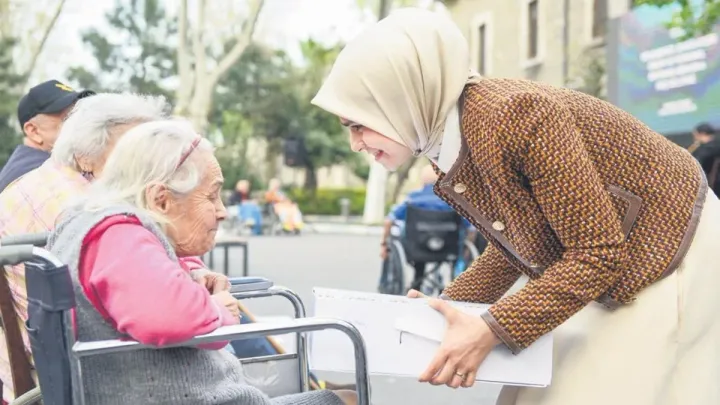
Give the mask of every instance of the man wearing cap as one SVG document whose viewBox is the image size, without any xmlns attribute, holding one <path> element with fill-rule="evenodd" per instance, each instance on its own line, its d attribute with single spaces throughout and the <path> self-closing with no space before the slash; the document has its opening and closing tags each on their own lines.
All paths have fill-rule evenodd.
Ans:
<svg viewBox="0 0 720 405">
<path fill-rule="evenodd" d="M 78 99 L 95 94 L 89 90 L 78 92 L 66 85 L 56 80 L 50 80 L 31 88 L 27 94 L 21 98 L 17 110 L 19 122 L 24 134 L 23 144 L 17 146 L 5 165 L 0 172 L 0 191 L 4 190 L 8 185 L 28 172 L 37 168 L 48 159 L 63 120 Z"/>
</svg>

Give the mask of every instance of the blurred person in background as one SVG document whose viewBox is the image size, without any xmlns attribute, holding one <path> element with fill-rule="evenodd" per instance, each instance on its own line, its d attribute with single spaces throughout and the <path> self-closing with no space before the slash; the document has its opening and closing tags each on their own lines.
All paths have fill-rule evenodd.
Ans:
<svg viewBox="0 0 720 405">
<path fill-rule="evenodd" d="M 262 234 L 262 213 L 258 203 L 250 198 L 250 181 L 242 179 L 237 182 L 230 197 L 228 210 L 230 214 L 236 217 L 240 222 L 240 226 L 250 226 L 254 235 L 258 235 Z"/>
<path fill-rule="evenodd" d="M 287 196 L 281 189 L 280 179 L 274 178 L 268 182 L 268 189 L 265 195 L 265 202 L 270 205 L 279 219 L 285 232 L 299 233 L 304 226 L 302 214 L 297 204 L 290 200 Z"/>
<path fill-rule="evenodd" d="M 95 94 L 93 91 L 87 90 L 79 92 L 56 80 L 51 80 L 42 83 L 30 89 L 28 93 L 22 97 L 18 105 L 17 112 L 18 120 L 23 132 L 23 144 L 17 146 L 0 172 L 0 191 L 4 190 L 8 185 L 20 177 L 43 164 L 49 157 L 63 121 L 76 102 L 80 99 Z"/>
<path fill-rule="evenodd" d="M 708 183 L 717 196 L 720 191 L 720 140 L 716 135 L 716 131 L 709 123 L 702 123 L 695 128 L 693 132 L 695 143 L 688 149 L 699 162 L 707 176 Z"/>
<path fill-rule="evenodd" d="M 392 208 L 384 222 L 382 239 L 381 244 L 381 259 L 387 260 L 390 233 L 393 223 L 404 223 L 406 216 L 408 204 L 421 209 L 433 211 L 454 211 L 454 209 L 441 199 L 434 193 L 433 188 L 438 178 L 431 164 L 423 167 L 420 175 L 422 183 L 421 188 L 408 194 L 407 198 Z M 412 289 L 419 290 L 424 277 L 427 263 L 423 262 L 414 262 L 412 264 L 415 270 L 415 274 L 411 286 Z M 475 235 L 474 227 L 463 217 L 462 222 L 465 226 L 460 239 L 461 243 L 466 238 L 473 238 Z M 463 270 L 453 269 L 456 276 Z M 461 244 L 460 249 L 464 248 Z"/>
</svg>

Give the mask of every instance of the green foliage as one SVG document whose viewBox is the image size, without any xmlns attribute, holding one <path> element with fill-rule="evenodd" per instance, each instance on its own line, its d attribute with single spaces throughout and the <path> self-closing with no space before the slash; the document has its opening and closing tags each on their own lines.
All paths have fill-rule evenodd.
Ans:
<svg viewBox="0 0 720 405">
<path fill-rule="evenodd" d="M 343 163 L 362 169 L 362 164 L 359 155 L 353 153 L 349 147 L 347 131 L 340 123 L 338 117 L 314 106 L 309 102 L 318 91 L 342 47 L 338 45 L 327 47 L 316 41 L 310 39 L 301 43 L 301 50 L 306 64 L 299 69 L 299 74 L 294 81 L 298 84 L 296 97 L 300 106 L 301 132 L 310 160 L 306 167 L 306 182 L 305 187 L 310 190 L 316 188 L 315 169 Z"/>
<path fill-rule="evenodd" d="M 0 39 L 0 168 L 4 165 L 15 147 L 20 143 L 22 139 L 17 124 L 16 113 L 17 103 L 19 100 L 18 88 L 17 84 L 23 78 L 15 73 L 12 57 L 12 50 L 16 41 L 9 39 Z"/>
<path fill-rule="evenodd" d="M 595 49 L 587 49 L 579 58 L 580 75 L 578 77 L 582 84 L 578 89 L 583 92 L 590 95 L 601 99 L 605 99 L 605 88 L 606 62 L 604 56 L 604 52 L 599 52 Z"/>
<path fill-rule="evenodd" d="M 667 28 L 681 28 L 684 32 L 682 39 L 687 39 L 710 33 L 720 18 L 720 0 L 635 0 L 634 7 L 645 5 L 657 7 L 665 7 L 673 5 L 679 6 L 679 8 L 673 15 L 671 19 L 667 24 Z"/>
<path fill-rule="evenodd" d="M 227 73 L 217 87 L 211 121 L 223 130 L 223 135 L 227 143 L 232 143 L 240 137 L 257 136 L 270 140 L 276 138 L 281 139 L 298 128 L 299 103 L 290 84 L 293 67 L 289 58 L 283 51 L 272 50 L 257 44 L 251 44 L 245 51 L 239 60 Z"/>
<path fill-rule="evenodd" d="M 117 0 L 114 8 L 105 15 L 110 29 L 107 33 L 94 28 L 84 33 L 82 37 L 85 45 L 89 47 L 97 63 L 97 69 L 89 70 L 83 66 L 76 66 L 69 70 L 68 77 L 82 88 L 88 88 L 98 91 L 130 91 L 147 94 L 165 95 L 170 101 L 174 94 L 165 88 L 164 81 L 177 75 L 176 48 L 172 45 L 177 39 L 177 20 L 168 18 L 168 14 L 161 0 Z"/>
<path fill-rule="evenodd" d="M 319 88 L 341 46 L 327 47 L 311 39 L 301 43 L 301 50 L 305 62 L 298 66 L 282 51 L 272 50 L 257 44 L 248 47 L 238 62 L 227 74 L 219 84 L 215 100 L 215 111 L 211 120 L 222 132 L 227 145 L 222 148 L 229 148 L 240 143 L 246 143 L 249 137 L 265 138 L 270 146 L 276 147 L 285 139 L 292 137 L 302 137 L 309 157 L 306 167 L 306 188 L 313 190 L 316 186 L 316 169 L 345 162 L 362 171 L 363 165 L 348 146 L 346 130 L 341 126 L 337 117 L 313 106 L 309 102 Z M 238 151 L 235 165 L 242 166 L 245 159 L 244 151 Z"/>
<path fill-rule="evenodd" d="M 366 192 L 365 189 L 325 189 L 321 188 L 313 192 L 303 189 L 293 189 L 289 191 L 288 195 L 293 201 L 297 203 L 302 213 L 306 215 L 341 215 L 340 198 L 348 198 L 350 201 L 350 215 L 362 215 L 364 207 L 365 197 Z"/>
<path fill-rule="evenodd" d="M 210 117 L 210 134 L 219 134 L 217 154 L 224 171 L 229 189 L 240 178 L 256 179 L 266 174 L 251 165 L 257 159 L 248 159 L 248 145 L 251 139 L 265 139 L 268 147 L 268 159 L 274 157 L 281 148 L 283 140 L 292 137 L 303 137 L 309 157 L 306 167 L 306 186 L 310 191 L 316 188 L 316 169 L 337 164 L 348 164 L 357 174 L 367 176 L 367 164 L 349 150 L 347 132 L 333 115 L 313 106 L 309 102 L 319 88 L 341 47 L 324 45 L 316 41 L 308 40 L 300 44 L 303 63 L 294 63 L 286 53 L 257 44 L 251 44 L 216 86 Z M 177 20 L 173 17 L 169 17 L 160 0 L 116 0 L 115 8 L 106 14 L 107 30 L 92 29 L 84 33 L 83 39 L 95 58 L 95 66 L 78 66 L 70 69 L 68 76 L 80 87 L 103 91 L 128 91 L 165 95 L 172 101 L 174 94 L 167 90 L 166 82 L 177 78 L 176 48 L 177 40 Z M 225 46 L 226 52 L 234 43 Z"/>
</svg>

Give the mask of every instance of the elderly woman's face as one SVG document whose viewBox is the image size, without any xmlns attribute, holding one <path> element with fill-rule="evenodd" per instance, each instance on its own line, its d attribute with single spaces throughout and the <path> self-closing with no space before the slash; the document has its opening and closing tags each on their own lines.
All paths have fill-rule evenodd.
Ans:
<svg viewBox="0 0 720 405">
<path fill-rule="evenodd" d="M 203 151 L 196 151 L 200 156 L 203 168 L 203 176 L 200 185 L 188 195 L 170 199 L 167 209 L 167 215 L 171 224 L 168 228 L 168 235 L 175 244 L 176 253 L 180 256 L 200 256 L 211 250 L 214 245 L 216 233 L 220 222 L 226 218 L 227 213 L 221 198 L 221 193 L 223 182 L 223 178 L 220 166 L 211 152 Z"/>
<path fill-rule="evenodd" d="M 347 119 L 341 118 L 340 123 L 350 129 L 350 143 L 351 149 L 355 152 L 365 152 L 373 156 L 376 162 L 380 163 L 387 169 L 391 171 L 395 171 L 412 157 L 412 152 L 409 148 L 386 137 L 369 128 L 363 126 Z"/>
</svg>

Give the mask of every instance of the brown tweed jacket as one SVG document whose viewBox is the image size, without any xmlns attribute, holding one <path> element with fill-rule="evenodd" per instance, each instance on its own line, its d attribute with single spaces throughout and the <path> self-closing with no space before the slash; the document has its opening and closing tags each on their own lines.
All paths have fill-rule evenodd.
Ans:
<svg viewBox="0 0 720 405">
<path fill-rule="evenodd" d="M 452 300 L 493 303 L 484 318 L 502 341 L 516 354 L 594 300 L 612 308 L 632 302 L 642 289 L 672 272 L 680 263 L 692 239 L 699 217 L 707 188 L 704 174 L 690 154 L 650 129 L 632 116 L 599 99 L 577 92 L 523 80 L 485 79 L 468 87 L 461 102 L 463 145 L 458 159 L 450 171 L 437 182 L 435 192 L 474 224 L 490 243 L 487 250 L 443 292 Z M 525 287 L 514 295 L 501 298 L 523 273 L 531 279 Z"/>
</svg>

